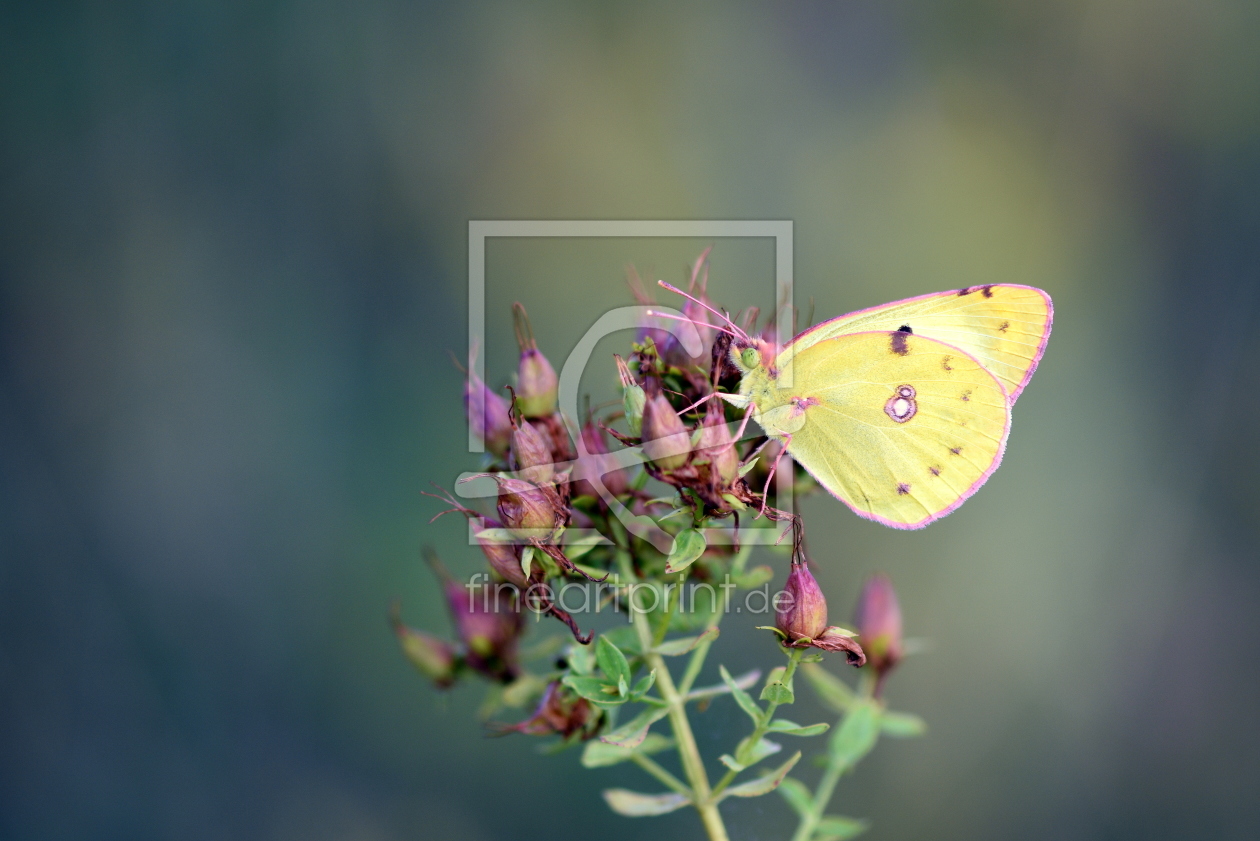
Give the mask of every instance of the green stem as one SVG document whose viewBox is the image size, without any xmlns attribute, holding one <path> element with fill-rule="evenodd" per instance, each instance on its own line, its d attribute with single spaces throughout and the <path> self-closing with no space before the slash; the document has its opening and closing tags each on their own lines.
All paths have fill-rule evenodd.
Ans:
<svg viewBox="0 0 1260 841">
<path fill-rule="evenodd" d="M 772 701 L 767 701 L 767 705 L 751 736 L 744 742 L 750 746 L 755 746 L 767 732 L 779 703 Z M 805 649 L 801 648 L 791 648 L 788 655 L 789 659 L 781 681 L 784 686 L 791 687 L 793 677 Z M 729 785 L 740 771 L 731 768 L 714 788 L 712 797 L 717 798 Z"/>
<path fill-rule="evenodd" d="M 825 813 L 838 781 L 848 767 L 845 763 L 836 761 L 829 756 L 827 766 L 816 788 L 809 811 L 802 817 L 796 831 L 793 835 L 791 841 L 808 841 Z M 867 699 L 873 697 L 875 683 L 864 676 L 860 686 L 862 695 Z M 845 717 L 843 717 L 836 727 L 842 726 Z"/>
<path fill-rule="evenodd" d="M 632 761 L 648 773 L 676 792 L 690 798 L 692 794 L 691 789 L 676 777 L 649 757 L 641 753 L 636 752 L 631 755 Z"/>
<path fill-rule="evenodd" d="M 656 672 L 656 687 L 669 709 L 668 715 L 683 769 L 690 787 L 689 794 L 711 841 L 730 841 L 716 804 L 713 800 L 707 775 L 685 710 L 685 696 L 679 692 L 662 657 L 653 651 L 654 636 L 646 615 L 635 608 L 632 589 L 628 605 L 646 665 Z M 617 551 L 617 559 L 620 571 L 629 583 L 634 583 L 635 577 L 630 557 L 625 550 Z"/>
</svg>

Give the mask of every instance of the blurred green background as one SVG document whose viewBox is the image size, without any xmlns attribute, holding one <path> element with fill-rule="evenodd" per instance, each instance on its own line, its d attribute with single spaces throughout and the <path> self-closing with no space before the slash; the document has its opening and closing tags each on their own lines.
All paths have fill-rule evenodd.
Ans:
<svg viewBox="0 0 1260 841">
<path fill-rule="evenodd" d="M 471 219 L 792 219 L 797 299 L 823 318 L 898 298 L 972 284 L 1015 281 L 1049 290 L 1058 316 L 1044 364 L 1019 403 L 1004 468 L 956 514 L 920 533 L 892 532 L 818 496 L 804 503 L 820 579 L 841 622 L 867 571 L 887 570 L 901 592 L 908 633 L 935 641 L 891 680 L 890 702 L 929 720 L 926 739 L 884 743 L 840 789 L 836 810 L 873 819 L 872 839 L 1252 839 L 1260 836 L 1260 551 L 1260 342 L 1260 5 L 1222 0 L 1009 3 L 423 4 L 368 2 L 8 3 L 0 11 L 0 548 L 0 836 L 18 839 L 637 839 L 699 836 L 692 813 L 634 821 L 609 814 L 598 791 L 613 784 L 655 790 L 631 767 L 582 772 L 574 752 L 543 758 L 529 737 L 488 740 L 473 713 L 479 686 L 438 694 L 403 661 L 384 621 L 389 600 L 401 596 L 409 623 L 445 634 L 449 625 L 418 549 L 431 542 L 462 572 L 478 562 L 455 518 L 426 525 L 439 506 L 418 492 L 478 465 L 465 449 L 460 376 L 446 355 L 466 345 L 467 222 Z M 674 281 L 707 241 L 498 241 L 487 251 L 487 379 L 500 386 L 513 364 L 509 304 L 527 305 L 544 352 L 558 364 L 598 313 L 628 302 L 623 264 Z M 770 303 L 774 250 L 769 240 L 716 241 L 711 292 L 728 307 Z M 777 658 L 767 636 L 730 620 L 709 666 L 762 667 Z M 773 796 L 730 805 L 733 839 L 782 839 L 787 807 Z M 702 748 L 713 757 L 743 734 L 740 713 L 720 701 L 701 719 Z M 593 393 L 609 389 L 608 341 L 586 379 Z M 791 717 L 817 721 L 824 713 L 807 699 Z"/>
</svg>

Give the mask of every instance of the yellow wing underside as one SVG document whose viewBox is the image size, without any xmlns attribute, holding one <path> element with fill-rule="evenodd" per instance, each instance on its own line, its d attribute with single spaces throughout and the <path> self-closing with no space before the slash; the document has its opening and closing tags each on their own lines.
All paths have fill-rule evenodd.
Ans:
<svg viewBox="0 0 1260 841">
<path fill-rule="evenodd" d="M 794 387 L 783 388 L 769 378 L 763 381 L 755 419 L 773 436 L 791 435 L 788 450 L 822 485 L 860 515 L 896 528 L 918 528 L 949 513 L 981 485 L 999 464 L 1009 429 L 1009 396 L 999 379 L 968 353 L 917 333 L 864 332 L 813 341 L 804 347 L 794 347 Z"/>
<path fill-rule="evenodd" d="M 846 315 L 819 324 L 797 336 L 783 351 L 776 362 L 782 370 L 791 359 L 819 343 L 846 334 L 875 331 L 896 331 L 904 325 L 910 327 L 914 335 L 929 337 L 953 346 L 969 354 L 996 377 L 1008 394 L 1009 403 L 1013 404 L 1037 366 L 1049 336 L 1053 313 L 1051 299 L 1042 291 L 1033 287 L 999 284 L 917 297 Z"/>
</svg>

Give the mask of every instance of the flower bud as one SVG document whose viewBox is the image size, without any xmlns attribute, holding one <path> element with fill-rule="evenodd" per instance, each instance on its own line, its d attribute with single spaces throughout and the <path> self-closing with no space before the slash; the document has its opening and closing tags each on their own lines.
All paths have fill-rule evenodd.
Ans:
<svg viewBox="0 0 1260 841">
<path fill-rule="evenodd" d="M 619 376 L 623 390 L 623 410 L 626 421 L 632 435 L 637 436 L 641 435 L 642 421 L 646 400 L 645 392 L 633 377 L 626 362 L 618 355 L 614 354 Z"/>
<path fill-rule="evenodd" d="M 548 685 L 538 706 L 530 718 L 517 724 L 500 727 L 503 732 L 517 732 L 529 735 L 546 735 L 559 734 L 565 739 L 578 733 L 583 741 L 595 735 L 602 724 L 602 712 L 587 700 L 578 696 L 558 681 L 554 681 Z"/>
<path fill-rule="evenodd" d="M 643 411 L 642 434 L 644 455 L 660 469 L 664 471 L 676 470 L 686 465 L 690 454 L 690 435 L 679 415 L 660 391 L 658 386 L 654 386 L 652 395 L 648 397 Z"/>
<path fill-rule="evenodd" d="M 454 683 L 458 661 L 453 648 L 450 644 L 429 634 L 409 628 L 401 621 L 399 604 L 395 602 L 391 611 L 390 622 L 405 655 L 422 674 L 431 679 L 440 688 L 446 688 Z"/>
<path fill-rule="evenodd" d="M 521 420 L 511 431 L 511 454 L 514 467 L 522 477 L 533 483 L 543 484 L 551 481 L 554 476 L 551 445 L 529 421 Z"/>
<path fill-rule="evenodd" d="M 608 492 L 614 496 L 620 496 L 628 491 L 628 483 L 624 469 L 616 469 L 617 462 L 608 452 L 607 442 L 603 431 L 592 418 L 581 430 L 581 439 L 587 455 L 582 457 L 574 469 L 573 476 L 576 495 L 599 496 L 592 480 L 598 478 Z"/>
<path fill-rule="evenodd" d="M 516 303 L 513 310 L 517 338 L 521 353 L 518 370 L 517 405 L 523 416 L 531 418 L 549 415 L 556 411 L 557 405 L 558 377 L 553 367 L 538 349 L 523 306 Z"/>
<path fill-rule="evenodd" d="M 508 682 L 519 673 L 516 649 L 518 639 L 523 628 L 523 617 L 519 610 L 514 591 L 484 584 L 479 587 L 465 585 L 453 579 L 433 554 L 428 552 L 427 559 L 442 583 L 448 606 L 465 651 L 464 659 L 468 666 L 486 676 Z"/>
<path fill-rule="evenodd" d="M 719 487 L 729 487 L 738 477 L 740 463 L 738 451 L 732 442 L 732 437 L 727 426 L 724 411 L 719 400 L 711 400 L 701 428 L 698 450 L 700 455 L 710 460 L 711 479 Z"/>
<path fill-rule="evenodd" d="M 517 545 L 510 543 L 475 537 L 497 579 L 505 581 L 522 589 L 528 587 L 529 583 L 522 570 Z M 474 529 L 479 532 L 489 529 L 502 529 L 503 525 L 492 518 L 478 518 L 472 521 Z"/>
<path fill-rule="evenodd" d="M 827 608 L 824 595 L 805 562 L 794 562 L 781 595 L 775 599 L 776 615 L 776 627 L 790 643 L 799 640 L 812 640 L 822 635 L 827 628 Z"/>
<path fill-rule="evenodd" d="M 465 383 L 464 402 L 467 419 L 474 434 L 484 442 L 486 449 L 500 457 L 506 454 L 509 444 L 511 428 L 507 401 L 500 395 L 487 388 L 486 384 L 475 374 L 470 361 Z"/>
<path fill-rule="evenodd" d="M 505 476 L 494 475 L 500 491 L 496 508 L 505 527 L 514 530 L 522 530 L 537 538 L 539 531 L 554 532 L 566 523 L 567 510 L 553 486 L 538 486 L 526 481 Z"/>
<path fill-rule="evenodd" d="M 855 620 L 863 648 L 871 665 L 879 675 L 880 679 L 897 664 L 903 655 L 902 620 L 899 602 L 890 580 L 886 575 L 878 574 L 870 577 L 865 583 L 858 601 Z"/>
</svg>

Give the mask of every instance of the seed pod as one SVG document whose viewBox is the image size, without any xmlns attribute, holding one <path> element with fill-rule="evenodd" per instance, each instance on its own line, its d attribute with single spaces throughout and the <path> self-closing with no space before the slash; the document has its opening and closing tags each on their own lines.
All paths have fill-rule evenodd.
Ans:
<svg viewBox="0 0 1260 841">
<path fill-rule="evenodd" d="M 806 563 L 793 563 L 782 594 L 776 601 L 776 628 L 785 635 L 788 641 L 811 640 L 822 635 L 827 628 L 827 607 L 825 598 L 816 580 L 810 572 Z"/>
<path fill-rule="evenodd" d="M 739 454 L 732 441 L 721 403 L 717 400 L 711 400 L 701 427 L 698 449 L 698 454 L 705 458 L 709 459 L 711 475 L 715 485 L 720 488 L 728 487 L 738 478 L 739 464 Z"/>
<path fill-rule="evenodd" d="M 470 364 L 466 374 L 464 401 L 466 416 L 474 435 L 483 441 L 487 450 L 500 457 L 504 456 L 508 449 L 512 427 L 509 416 L 508 403 L 502 396 L 490 390 L 482 380 L 475 374 L 470 359 Z"/>
<path fill-rule="evenodd" d="M 565 523 L 567 518 L 567 509 L 552 486 L 537 486 L 526 481 L 504 476 L 496 475 L 495 479 L 499 486 L 497 509 L 504 526 L 520 533 L 526 537 L 540 537 L 540 532 L 553 533 Z"/>
<path fill-rule="evenodd" d="M 551 445 L 529 421 L 522 420 L 512 428 L 511 443 L 511 453 L 514 468 L 519 472 L 521 476 L 531 482 L 541 484 L 549 482 L 555 477 Z"/>
<path fill-rule="evenodd" d="M 644 389 L 637 383 L 623 358 L 618 355 L 614 354 L 619 376 L 623 390 L 623 410 L 626 421 L 632 435 L 637 436 L 641 435 L 642 421 L 646 400 Z"/>
<path fill-rule="evenodd" d="M 540 417 L 553 414 L 557 408 L 558 377 L 553 367 L 538 349 L 524 307 L 517 302 L 513 307 L 515 330 L 521 353 L 518 370 L 517 405 L 523 416 L 529 418 Z"/>
<path fill-rule="evenodd" d="M 617 462 L 608 452 L 607 442 L 603 431 L 592 418 L 581 430 L 581 439 L 587 455 L 582 457 L 574 469 L 573 476 L 575 492 L 578 495 L 599 496 L 591 480 L 598 478 L 608 492 L 614 496 L 620 496 L 628 491 L 628 481 L 624 470 L 616 469 Z"/>
<path fill-rule="evenodd" d="M 690 454 L 690 434 L 680 417 L 655 384 L 649 389 L 653 392 L 648 398 L 644 407 L 642 428 L 643 448 L 645 456 L 663 471 L 676 470 L 686 465 Z"/>
<path fill-rule="evenodd" d="M 464 659 L 469 667 L 486 676 L 508 682 L 520 674 L 517 660 L 517 641 L 523 629 L 523 617 L 519 609 L 515 592 L 509 589 L 484 584 L 480 587 L 468 587 L 453 579 L 431 551 L 426 553 L 427 559 L 442 583 L 448 606 L 455 624 L 458 636 L 464 647 Z"/>
<path fill-rule="evenodd" d="M 440 688 L 446 688 L 454 683 L 459 662 L 452 645 L 429 634 L 409 628 L 401 621 L 399 604 L 395 603 L 392 607 L 390 621 L 392 627 L 408 660 L 424 675 L 432 680 Z"/>
</svg>

